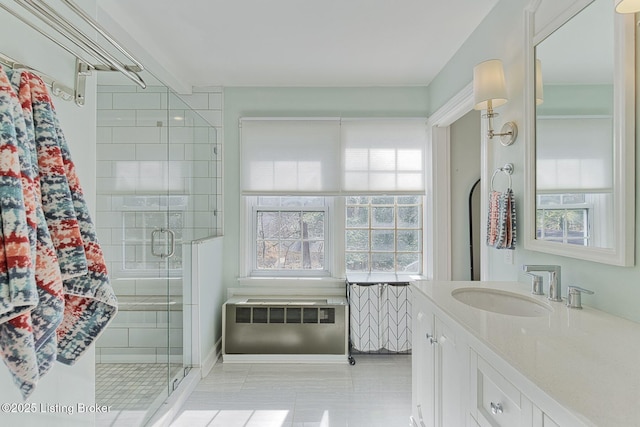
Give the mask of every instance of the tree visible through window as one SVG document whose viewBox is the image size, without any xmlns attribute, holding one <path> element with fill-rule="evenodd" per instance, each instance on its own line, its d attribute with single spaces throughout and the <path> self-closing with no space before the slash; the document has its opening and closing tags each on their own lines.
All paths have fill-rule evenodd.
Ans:
<svg viewBox="0 0 640 427">
<path fill-rule="evenodd" d="M 578 193 L 566 193 L 563 194 L 539 195 L 536 213 L 536 238 L 543 240 L 552 241 L 569 244 L 588 246 L 590 239 L 589 233 L 590 213 L 590 207 L 586 202 L 584 194 Z"/>
<path fill-rule="evenodd" d="M 346 270 L 353 272 L 404 272 L 419 273 L 423 270 L 421 265 L 422 253 L 422 196 L 351 196 L 346 199 L 345 246 Z"/>
<path fill-rule="evenodd" d="M 256 227 L 256 262 L 255 269 L 260 270 L 325 270 L 325 262 L 326 209 L 322 197 L 259 197 L 257 207 L 255 211 Z"/>
</svg>

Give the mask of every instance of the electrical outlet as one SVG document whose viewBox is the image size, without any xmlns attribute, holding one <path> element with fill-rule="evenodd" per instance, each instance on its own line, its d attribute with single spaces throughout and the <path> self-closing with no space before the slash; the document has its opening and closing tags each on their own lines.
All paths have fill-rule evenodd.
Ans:
<svg viewBox="0 0 640 427">
<path fill-rule="evenodd" d="M 513 250 L 505 250 L 504 253 L 504 263 L 507 264 L 513 264 Z"/>
</svg>

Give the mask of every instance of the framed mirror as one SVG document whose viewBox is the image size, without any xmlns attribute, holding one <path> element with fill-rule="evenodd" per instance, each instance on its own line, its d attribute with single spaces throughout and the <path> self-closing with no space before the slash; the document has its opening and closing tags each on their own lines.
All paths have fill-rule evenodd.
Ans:
<svg viewBox="0 0 640 427">
<path fill-rule="evenodd" d="M 527 144 L 526 150 L 524 236 L 525 249 L 620 266 L 629 266 L 634 264 L 635 219 L 635 93 L 634 22 L 632 16 L 615 14 L 613 0 L 585 0 L 564 2 L 565 10 L 552 12 L 544 7 L 558 2 L 536 1 L 538 9 L 527 12 L 527 37 L 528 41 L 525 101 Z"/>
</svg>

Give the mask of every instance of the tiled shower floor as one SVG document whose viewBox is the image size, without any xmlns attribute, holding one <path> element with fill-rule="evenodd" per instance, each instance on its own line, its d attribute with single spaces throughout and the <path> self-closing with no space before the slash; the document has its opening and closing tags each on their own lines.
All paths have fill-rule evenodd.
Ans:
<svg viewBox="0 0 640 427">
<path fill-rule="evenodd" d="M 168 387 L 168 373 L 166 364 L 153 364 L 132 363 L 128 364 L 96 364 L 96 404 L 111 406 L 110 412 L 97 415 L 96 420 L 97 426 L 138 426 L 153 413 L 148 413 L 149 409 L 160 396 L 166 396 Z M 179 370 L 179 365 L 171 365 L 171 377 Z"/>
</svg>

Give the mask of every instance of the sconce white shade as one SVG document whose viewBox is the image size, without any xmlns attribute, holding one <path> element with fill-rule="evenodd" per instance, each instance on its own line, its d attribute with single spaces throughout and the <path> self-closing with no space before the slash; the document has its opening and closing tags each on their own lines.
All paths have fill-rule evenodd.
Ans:
<svg viewBox="0 0 640 427">
<path fill-rule="evenodd" d="M 504 104 L 508 101 L 503 66 L 500 60 L 495 59 L 482 62 L 475 66 L 473 74 L 474 110 L 486 110 L 489 106 L 489 101 L 491 101 L 491 107 L 494 108 Z"/>
<path fill-rule="evenodd" d="M 635 13 L 640 11 L 640 0 L 616 0 L 616 5 L 615 10 L 619 13 Z"/>
<path fill-rule="evenodd" d="M 540 105 L 544 102 L 543 83 L 542 69 L 541 60 L 536 58 L 535 65 L 535 89 L 536 105 Z"/>
</svg>

